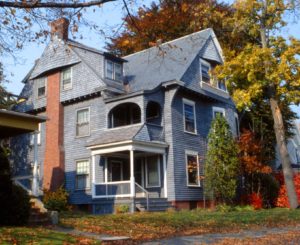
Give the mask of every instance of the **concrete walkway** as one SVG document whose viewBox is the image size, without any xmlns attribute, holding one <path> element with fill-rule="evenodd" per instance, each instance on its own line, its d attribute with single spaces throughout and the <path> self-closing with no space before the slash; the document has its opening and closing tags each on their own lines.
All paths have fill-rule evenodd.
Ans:
<svg viewBox="0 0 300 245">
<path fill-rule="evenodd" d="M 168 245 L 173 244 L 171 245 L 204 244 L 213 244 L 226 238 L 233 238 L 237 239 L 250 238 L 259 238 L 272 234 L 278 234 L 293 231 L 300 231 L 300 226 L 298 225 L 293 227 L 275 228 L 265 228 L 258 230 L 254 230 L 242 231 L 238 233 L 226 233 L 222 234 L 222 233 L 209 234 L 189 236 L 176 237 L 157 241 L 147 242 L 143 243 L 143 245 Z"/>
<path fill-rule="evenodd" d="M 86 232 L 77 230 L 72 228 L 68 228 L 57 226 L 58 227 L 54 227 L 53 230 L 64 233 L 77 236 L 81 236 L 85 237 L 90 238 L 101 241 L 116 241 L 127 240 L 131 238 L 124 236 L 113 236 L 105 234 L 99 234 Z"/>
</svg>

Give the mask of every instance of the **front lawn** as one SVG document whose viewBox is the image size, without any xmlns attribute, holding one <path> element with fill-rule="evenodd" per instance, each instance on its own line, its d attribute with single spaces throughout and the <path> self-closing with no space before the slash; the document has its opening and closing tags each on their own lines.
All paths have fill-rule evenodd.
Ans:
<svg viewBox="0 0 300 245">
<path fill-rule="evenodd" d="M 10 244 L 8 245 L 15 244 L 39 244 L 43 245 L 49 244 L 53 245 L 72 244 L 101 244 L 93 240 L 82 237 L 73 236 L 71 235 L 53 231 L 40 227 L 0 227 L 0 245 Z"/>
<path fill-rule="evenodd" d="M 124 214 L 112 215 L 87 215 L 71 213 L 66 213 L 61 216 L 61 225 L 69 227 L 73 227 L 79 230 L 97 233 L 116 235 L 128 236 L 135 240 L 145 240 L 161 238 L 171 236 L 199 234 L 211 233 L 230 232 L 238 231 L 242 229 L 258 229 L 261 227 L 276 227 L 300 224 L 300 210 L 277 209 L 273 209 L 254 211 L 246 211 L 240 212 L 236 211 L 227 213 L 204 210 L 185 211 L 175 212 L 147 213 Z"/>
</svg>

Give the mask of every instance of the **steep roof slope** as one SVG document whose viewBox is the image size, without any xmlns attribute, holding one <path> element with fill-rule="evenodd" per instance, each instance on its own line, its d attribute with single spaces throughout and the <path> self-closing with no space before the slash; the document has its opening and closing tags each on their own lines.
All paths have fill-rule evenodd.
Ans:
<svg viewBox="0 0 300 245">
<path fill-rule="evenodd" d="M 202 56 L 204 56 L 208 53 L 204 50 L 212 50 L 214 47 L 219 55 L 212 57 L 203 57 L 209 59 L 214 59 L 214 61 L 221 63 L 222 61 L 222 52 L 219 44 L 212 29 L 209 28 L 180 38 L 146 50 L 122 57 L 128 61 L 125 65 L 125 74 L 130 84 L 131 90 L 134 91 L 152 89 L 159 85 L 162 82 L 173 80 L 180 80 L 187 69 L 195 58 L 200 52 L 203 47 Z M 209 40 L 213 40 L 213 45 L 207 45 Z"/>
</svg>

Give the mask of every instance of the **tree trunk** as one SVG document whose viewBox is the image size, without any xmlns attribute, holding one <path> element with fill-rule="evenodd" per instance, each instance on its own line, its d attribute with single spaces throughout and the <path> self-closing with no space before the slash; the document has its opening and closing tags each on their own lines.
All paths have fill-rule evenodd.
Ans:
<svg viewBox="0 0 300 245">
<path fill-rule="evenodd" d="M 279 108 L 277 100 L 273 98 L 270 99 L 270 104 L 274 121 L 274 128 L 276 136 L 277 145 L 279 150 L 282 166 L 285 184 L 286 186 L 290 208 L 294 209 L 298 207 L 298 200 L 293 179 L 293 172 L 290 161 L 289 156 L 287 149 L 285 137 L 285 132 L 284 127 L 281 110 Z"/>
<path fill-rule="evenodd" d="M 293 173 L 289 156 L 286 144 L 284 124 L 283 123 L 282 114 L 280 109 L 278 105 L 278 101 L 276 97 L 276 89 L 271 80 L 268 88 L 268 93 L 270 105 L 274 122 L 274 129 L 276 137 L 276 142 L 279 149 L 280 157 L 282 165 L 283 173 L 290 206 L 293 209 L 298 208 L 298 200 L 293 179 Z M 268 5 L 266 0 L 264 2 L 264 7 L 262 13 L 260 33 L 262 45 L 262 48 L 268 48 L 268 40 L 266 28 L 266 20 Z M 267 60 L 265 66 L 266 76 L 269 70 L 269 65 Z"/>
</svg>

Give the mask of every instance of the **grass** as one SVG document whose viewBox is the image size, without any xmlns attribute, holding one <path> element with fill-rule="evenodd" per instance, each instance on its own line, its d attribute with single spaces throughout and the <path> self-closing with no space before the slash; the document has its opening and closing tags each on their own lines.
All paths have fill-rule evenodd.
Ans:
<svg viewBox="0 0 300 245">
<path fill-rule="evenodd" d="M 80 244 L 100 244 L 100 242 L 97 242 L 91 239 L 88 239 L 81 237 L 74 236 L 58 232 L 51 231 L 51 230 L 40 227 L 2 227 L 0 230 L 0 245 L 11 244 L 35 244 L 44 245 L 49 244 L 53 245 Z"/>
<path fill-rule="evenodd" d="M 65 213 L 61 219 L 61 224 L 68 227 L 73 227 L 80 230 L 97 233 L 105 233 L 115 235 L 129 236 L 134 240 L 145 240 L 154 239 L 177 235 L 183 235 L 200 234 L 220 232 L 231 232 L 249 228 L 258 229 L 261 227 L 274 227 L 300 224 L 300 210 L 278 209 L 268 209 L 268 210 L 233 212 L 224 213 L 222 212 L 215 212 L 204 210 L 184 211 L 174 212 L 124 214 L 99 216 L 93 215 L 86 215 L 70 213 Z"/>
</svg>

